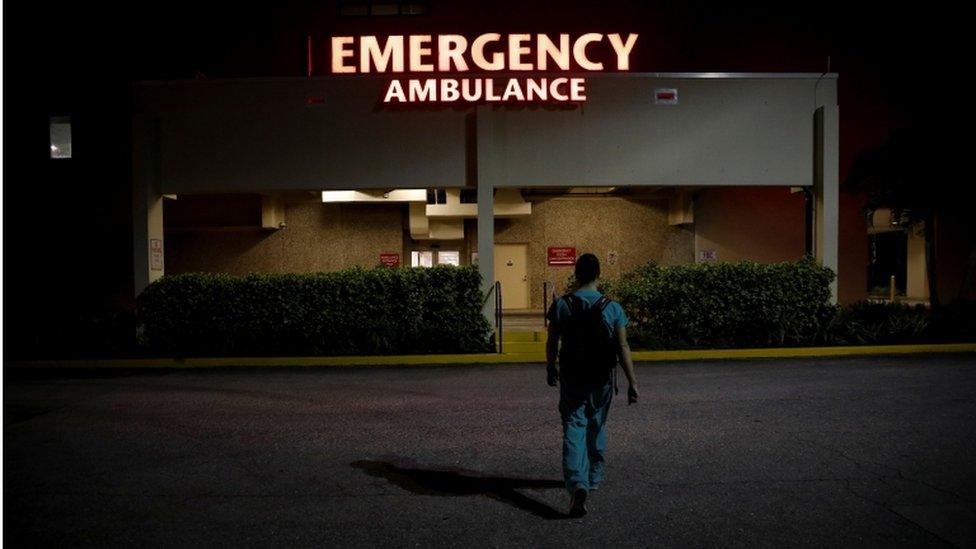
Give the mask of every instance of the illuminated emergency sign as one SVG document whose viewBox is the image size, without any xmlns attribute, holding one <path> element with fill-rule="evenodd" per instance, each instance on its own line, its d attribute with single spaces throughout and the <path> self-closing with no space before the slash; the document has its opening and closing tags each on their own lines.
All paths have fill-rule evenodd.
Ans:
<svg viewBox="0 0 976 549">
<path fill-rule="evenodd" d="M 482 73 L 501 72 L 531 72 L 548 73 L 560 71 L 629 71 L 632 51 L 639 35 L 588 33 L 572 38 L 568 35 L 484 33 L 471 40 L 461 35 L 395 35 L 382 38 L 375 36 L 340 36 L 331 38 L 331 71 L 336 74 L 405 73 L 414 77 L 396 78 L 389 83 L 383 97 L 383 103 L 581 102 L 586 100 L 586 79 L 578 76 L 515 77 L 495 78 L 486 76 L 462 77 L 456 74 L 477 71 Z M 441 73 L 455 76 L 421 78 L 419 73 Z"/>
</svg>

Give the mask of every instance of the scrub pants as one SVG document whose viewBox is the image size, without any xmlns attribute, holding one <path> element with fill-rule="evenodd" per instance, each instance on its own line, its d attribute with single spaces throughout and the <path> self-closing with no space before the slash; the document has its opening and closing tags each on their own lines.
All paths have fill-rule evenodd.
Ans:
<svg viewBox="0 0 976 549">
<path fill-rule="evenodd" d="M 613 394 L 613 383 L 609 380 L 606 384 L 592 388 L 573 387 L 561 382 L 559 407 L 563 428 L 563 470 L 566 489 L 572 494 L 578 488 L 590 490 L 596 488 L 603 479 L 607 434 L 606 422 Z"/>
</svg>

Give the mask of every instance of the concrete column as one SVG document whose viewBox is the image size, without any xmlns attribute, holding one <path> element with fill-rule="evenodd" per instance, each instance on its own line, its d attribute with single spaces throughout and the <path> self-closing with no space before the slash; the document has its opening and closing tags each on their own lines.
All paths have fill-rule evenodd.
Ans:
<svg viewBox="0 0 976 549">
<path fill-rule="evenodd" d="M 815 216 L 814 244 L 815 255 L 820 264 L 838 273 L 839 207 L 839 130 L 837 105 L 822 105 L 814 113 L 814 170 L 813 187 Z M 832 302 L 837 303 L 837 279 L 831 285 Z"/>
<path fill-rule="evenodd" d="M 477 203 L 478 253 L 479 271 L 482 277 L 482 286 L 484 293 L 490 291 L 495 281 L 494 262 L 494 186 L 496 182 L 494 136 L 492 113 L 488 107 L 478 106 L 476 113 L 476 121 Z M 486 301 L 483 312 L 489 322 L 494 322 L 494 296 Z"/>
<path fill-rule="evenodd" d="M 911 227 L 907 232 L 907 262 L 906 297 L 910 299 L 928 300 L 928 291 L 927 268 L 925 258 L 925 240 L 923 234 Z"/>
<path fill-rule="evenodd" d="M 482 288 L 487 293 L 495 282 L 494 267 L 494 243 L 493 186 L 488 182 L 479 181 L 477 192 L 478 215 L 477 219 L 478 235 L 478 253 L 479 271 L 482 277 Z M 494 320 L 494 299 L 490 297 L 485 304 L 483 311 L 490 322 Z"/>
<path fill-rule="evenodd" d="M 164 275 L 163 197 L 159 190 L 159 134 L 158 121 L 144 119 L 140 116 L 135 116 L 133 123 L 133 259 L 134 292 L 136 296 L 152 282 Z"/>
</svg>

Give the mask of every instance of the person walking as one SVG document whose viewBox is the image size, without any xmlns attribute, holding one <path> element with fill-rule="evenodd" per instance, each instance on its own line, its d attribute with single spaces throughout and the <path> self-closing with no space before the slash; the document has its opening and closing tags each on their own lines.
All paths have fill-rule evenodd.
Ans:
<svg viewBox="0 0 976 549">
<path fill-rule="evenodd" d="M 547 384 L 560 387 L 559 408 L 563 430 L 562 462 L 565 485 L 571 496 L 569 516 L 582 518 L 587 512 L 585 503 L 589 492 L 597 489 L 603 481 L 607 440 L 606 421 L 616 385 L 616 364 L 619 359 L 629 384 L 628 404 L 637 403 L 639 396 L 626 330 L 629 319 L 620 304 L 607 298 L 596 289 L 600 273 L 600 263 L 595 255 L 587 253 L 580 256 L 575 265 L 575 273 L 578 289 L 555 300 L 547 313 L 548 322 L 547 357 Z"/>
</svg>

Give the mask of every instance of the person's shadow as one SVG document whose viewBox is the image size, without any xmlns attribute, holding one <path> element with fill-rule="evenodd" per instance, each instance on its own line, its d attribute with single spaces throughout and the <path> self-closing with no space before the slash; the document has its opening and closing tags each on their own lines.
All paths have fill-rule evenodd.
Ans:
<svg viewBox="0 0 976 549">
<path fill-rule="evenodd" d="M 520 493 L 517 489 L 529 489 L 564 488 L 564 483 L 560 480 L 554 480 L 485 476 L 477 472 L 456 468 L 420 468 L 413 465 L 399 465 L 384 461 L 359 460 L 351 463 L 352 467 L 362 470 L 368 475 L 385 479 L 392 484 L 416 494 L 447 497 L 468 496 L 483 496 L 498 500 L 545 519 L 558 519 L 569 518 L 567 515 L 542 502 Z"/>
</svg>

